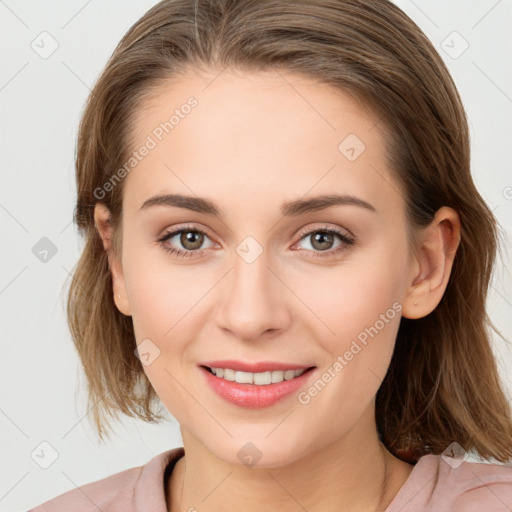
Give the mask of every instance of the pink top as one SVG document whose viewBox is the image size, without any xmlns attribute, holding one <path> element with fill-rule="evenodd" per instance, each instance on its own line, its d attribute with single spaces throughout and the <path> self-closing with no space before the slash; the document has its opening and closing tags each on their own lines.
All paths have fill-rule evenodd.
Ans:
<svg viewBox="0 0 512 512">
<path fill-rule="evenodd" d="M 385 512 L 512 512 L 512 467 L 502 465 L 466 462 L 455 468 L 445 462 L 441 455 L 425 455 L 419 459 L 406 481 Z M 30 512 L 110 512 L 168 512 L 164 486 L 177 460 L 184 455 L 184 447 L 179 447 L 157 455 L 144 465 L 129 469 L 69 491 L 34 508 Z"/>
</svg>

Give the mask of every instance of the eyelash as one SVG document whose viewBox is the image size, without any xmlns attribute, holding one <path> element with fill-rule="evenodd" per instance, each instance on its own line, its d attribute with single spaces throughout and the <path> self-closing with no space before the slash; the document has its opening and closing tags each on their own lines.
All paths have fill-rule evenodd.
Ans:
<svg viewBox="0 0 512 512">
<path fill-rule="evenodd" d="M 185 232 L 194 232 L 208 236 L 205 232 L 192 226 L 186 226 L 176 230 L 164 232 L 156 241 L 161 244 L 163 249 L 167 252 L 179 257 L 189 258 L 190 257 L 199 257 L 208 249 L 192 250 L 185 250 L 175 249 L 166 244 L 165 242 L 176 235 Z M 328 233 L 338 236 L 345 246 L 353 245 L 356 241 L 351 237 L 333 228 L 327 226 L 320 228 L 300 233 L 299 241 L 310 235 L 317 233 Z M 331 256 L 346 248 L 342 245 L 335 249 L 331 249 L 326 251 L 313 251 L 313 257 L 324 257 Z"/>
</svg>

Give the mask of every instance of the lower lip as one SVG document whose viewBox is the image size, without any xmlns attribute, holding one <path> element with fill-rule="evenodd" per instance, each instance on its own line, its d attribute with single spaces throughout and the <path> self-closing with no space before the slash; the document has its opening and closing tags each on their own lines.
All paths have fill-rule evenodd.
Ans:
<svg viewBox="0 0 512 512">
<path fill-rule="evenodd" d="M 228 381 L 222 378 L 215 376 L 203 367 L 199 367 L 211 388 L 220 396 L 229 402 L 242 407 L 257 409 L 270 406 L 290 395 L 298 390 L 309 378 L 314 372 L 315 368 L 307 370 L 301 375 L 290 380 L 286 380 L 281 382 L 267 385 L 241 384 L 233 381 Z"/>
</svg>

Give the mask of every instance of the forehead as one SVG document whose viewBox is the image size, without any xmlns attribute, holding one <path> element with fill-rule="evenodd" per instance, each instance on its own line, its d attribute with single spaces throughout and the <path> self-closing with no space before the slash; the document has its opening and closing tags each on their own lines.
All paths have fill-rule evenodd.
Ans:
<svg viewBox="0 0 512 512">
<path fill-rule="evenodd" d="M 268 205 L 275 196 L 277 209 L 282 202 L 309 194 L 349 193 L 377 203 L 400 201 L 399 197 L 383 199 L 383 192 L 397 195 L 397 186 L 387 166 L 383 136 L 378 118 L 366 109 L 352 95 L 310 78 L 280 71 L 245 73 L 225 70 L 216 74 L 190 72 L 162 83 L 138 108 L 132 132 L 132 148 L 135 152 L 145 146 L 150 147 L 126 178 L 124 197 L 134 208 L 152 194 L 171 192 L 215 198 L 219 202 L 248 209 L 259 200 Z"/>
</svg>

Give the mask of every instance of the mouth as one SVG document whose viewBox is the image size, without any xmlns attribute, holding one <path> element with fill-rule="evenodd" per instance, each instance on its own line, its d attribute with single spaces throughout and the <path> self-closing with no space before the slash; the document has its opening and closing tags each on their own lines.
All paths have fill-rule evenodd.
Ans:
<svg viewBox="0 0 512 512">
<path fill-rule="evenodd" d="M 292 396 L 311 381 L 317 372 L 317 366 L 306 366 L 277 363 L 261 363 L 249 365 L 244 363 L 223 361 L 216 361 L 210 365 L 202 364 L 198 367 L 205 380 L 204 381 L 216 394 L 228 402 L 239 407 L 254 409 L 259 409 L 269 407 Z M 243 371 L 249 367 L 258 369 L 258 371 Z"/>
</svg>

